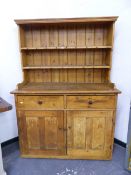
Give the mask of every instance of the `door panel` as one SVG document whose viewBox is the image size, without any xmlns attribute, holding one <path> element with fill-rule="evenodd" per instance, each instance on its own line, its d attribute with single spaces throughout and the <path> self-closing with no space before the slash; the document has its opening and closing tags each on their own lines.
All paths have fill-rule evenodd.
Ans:
<svg viewBox="0 0 131 175">
<path fill-rule="evenodd" d="M 99 118 L 96 118 L 98 119 L 93 118 L 92 135 L 92 149 L 103 149 L 104 147 L 104 142 L 105 128 L 105 118 L 103 117 Z"/>
<path fill-rule="evenodd" d="M 67 154 L 70 155 L 75 156 L 73 155 L 80 156 L 88 157 L 92 156 L 97 157 L 110 158 L 111 154 L 111 147 L 113 139 L 112 137 L 113 131 L 113 111 L 67 111 L 67 129 L 68 127 L 67 136 Z"/>
<path fill-rule="evenodd" d="M 38 122 L 39 124 L 38 118 L 31 117 L 27 117 L 26 120 L 27 133 L 28 145 L 29 149 L 31 148 L 35 149 L 39 149 L 40 148 L 39 135 L 39 129 Z"/>
<path fill-rule="evenodd" d="M 48 149 L 57 149 L 57 126 L 58 128 L 57 122 L 57 118 L 55 117 L 45 117 L 45 148 Z"/>
<path fill-rule="evenodd" d="M 74 126 L 74 139 L 73 144 L 74 142 L 74 148 L 83 149 L 85 148 L 85 132 L 86 128 L 84 127 L 86 127 L 85 122 L 86 118 L 84 118 L 76 117 L 74 121 L 72 121 L 72 124 L 74 124 L 73 128 Z"/>
<path fill-rule="evenodd" d="M 62 155 L 66 153 L 65 146 L 65 141 L 64 122 L 64 116 L 62 111 L 25 111 L 24 113 L 19 112 L 19 115 L 22 120 L 26 119 L 25 125 L 26 133 L 27 140 L 24 142 L 24 137 L 21 138 L 26 145 L 27 145 L 27 149 L 29 154 L 39 154 L 50 155 L 52 154 L 59 155 L 63 154 Z"/>
</svg>

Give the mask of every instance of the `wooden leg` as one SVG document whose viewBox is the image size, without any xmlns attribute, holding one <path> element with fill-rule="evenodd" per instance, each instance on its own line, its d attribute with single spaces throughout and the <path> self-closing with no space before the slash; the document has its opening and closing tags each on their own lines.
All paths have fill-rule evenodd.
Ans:
<svg viewBox="0 0 131 175">
<path fill-rule="evenodd" d="M 6 173 L 3 168 L 3 163 L 2 156 L 1 147 L 1 143 L 0 146 L 0 175 L 6 175 Z"/>
</svg>

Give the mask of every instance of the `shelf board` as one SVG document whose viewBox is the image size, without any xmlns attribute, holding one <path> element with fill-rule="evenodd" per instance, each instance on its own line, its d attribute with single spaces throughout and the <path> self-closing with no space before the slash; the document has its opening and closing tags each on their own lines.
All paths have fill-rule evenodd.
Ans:
<svg viewBox="0 0 131 175">
<path fill-rule="evenodd" d="M 60 50 L 64 49 L 62 50 L 67 49 L 110 49 L 113 47 L 111 46 L 84 46 L 80 47 L 22 47 L 21 50 L 55 50 L 62 49 Z"/>
<path fill-rule="evenodd" d="M 79 95 L 78 94 L 78 93 L 86 95 L 85 94 L 85 92 L 90 94 L 95 93 L 104 94 L 104 93 L 108 94 L 115 93 L 120 93 L 120 91 L 114 88 L 114 84 L 112 83 L 106 82 L 108 83 L 66 83 L 62 82 L 62 83 L 57 82 L 59 83 L 52 82 L 48 83 L 40 82 L 25 82 L 18 85 L 18 89 L 15 90 L 10 93 L 15 94 L 21 93 L 20 94 L 39 94 L 39 95 L 45 93 L 46 95 L 49 94 L 58 94 L 58 92 L 63 94 L 64 93 L 69 94 L 71 93 Z"/>
<path fill-rule="evenodd" d="M 27 70 L 30 69 L 91 69 L 95 68 L 100 69 L 98 68 L 110 69 L 110 66 L 104 65 L 98 65 L 94 66 L 90 65 L 92 66 L 88 65 L 90 66 L 25 66 L 23 67 L 24 71 L 26 68 Z"/>
</svg>

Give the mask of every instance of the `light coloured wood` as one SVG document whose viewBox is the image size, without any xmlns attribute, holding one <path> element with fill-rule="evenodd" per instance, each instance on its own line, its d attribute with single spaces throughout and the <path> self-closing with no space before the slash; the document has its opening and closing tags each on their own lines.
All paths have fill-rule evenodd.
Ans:
<svg viewBox="0 0 131 175">
<path fill-rule="evenodd" d="M 51 155 L 53 154 L 58 155 L 64 155 L 66 150 L 65 149 L 65 144 L 64 129 L 63 131 L 64 125 L 64 116 L 62 111 L 38 111 L 40 112 L 31 111 L 23 112 L 19 111 L 19 120 L 24 121 L 25 121 L 25 124 L 22 126 L 21 124 L 18 130 L 23 129 L 24 126 L 26 130 L 27 131 L 23 134 L 25 135 L 20 135 L 21 145 L 21 153 L 24 154 L 30 154 L 33 152 L 37 152 L 38 154 Z M 23 144 L 24 141 L 25 146 L 21 144 Z M 24 146 L 24 150 L 23 148 Z"/>
<path fill-rule="evenodd" d="M 108 132 L 112 134 L 112 132 L 113 126 L 111 122 L 107 123 L 107 121 L 111 121 L 112 123 L 113 115 L 113 111 L 108 111 L 110 112 L 104 111 L 68 111 L 67 114 L 67 129 L 68 127 L 67 136 L 67 146 L 68 144 L 67 151 L 67 155 L 72 156 L 88 156 L 86 157 L 101 156 L 106 155 L 109 159 L 111 156 L 111 151 L 112 153 L 111 147 L 113 137 L 109 142 L 109 137 L 107 137 L 107 133 L 106 131 L 108 126 Z"/>
<path fill-rule="evenodd" d="M 111 67 L 109 66 L 102 66 L 97 65 L 93 66 L 30 66 L 26 67 L 28 66 L 23 67 L 23 69 L 74 69 L 72 68 L 78 69 L 82 69 L 82 68 L 86 69 L 89 68 L 87 69 L 99 68 L 97 69 L 102 68 L 103 68 L 107 69 Z"/>
<path fill-rule="evenodd" d="M 25 49 L 25 51 L 28 50 L 35 50 L 33 51 L 38 50 L 74 50 L 79 49 L 77 50 L 85 49 L 89 50 L 98 49 L 112 49 L 112 46 L 110 45 L 103 46 L 105 45 L 100 46 L 96 46 L 92 45 L 93 46 L 83 46 L 79 47 L 81 46 L 78 47 L 74 46 L 76 47 L 70 46 L 72 47 L 68 46 L 62 46 L 52 47 L 54 46 L 50 47 L 49 46 L 47 47 L 21 47 L 20 49 L 24 51 Z"/>
<path fill-rule="evenodd" d="M 48 108 L 55 109 L 60 109 L 64 107 L 64 105 L 63 96 L 18 96 L 17 99 L 17 107 L 20 109 L 42 109 L 40 110 Z"/>
<path fill-rule="evenodd" d="M 107 109 L 113 109 L 115 106 L 115 96 L 109 96 L 105 95 L 107 96 L 67 96 L 67 108 L 69 109 L 73 109 L 71 108 L 76 109 L 74 108 L 79 109 L 85 109 L 89 108 L 98 109 L 104 108 Z"/>
<path fill-rule="evenodd" d="M 98 22 L 102 23 L 103 22 L 111 22 L 116 21 L 118 17 L 116 16 L 112 16 L 108 17 L 98 17 L 82 18 L 59 18 L 53 19 L 55 18 L 51 19 L 52 18 L 48 19 L 16 19 L 15 21 L 18 25 L 27 24 L 38 24 L 38 25 L 43 23 L 44 24 L 50 24 L 61 23 L 59 24 L 64 23 L 75 23 L 73 22 L 80 23 L 85 23 Z"/>
<path fill-rule="evenodd" d="M 64 82 L 58 83 L 42 83 L 44 82 L 36 83 L 28 83 L 24 82 L 24 83 L 19 84 L 19 89 L 17 89 L 11 92 L 11 93 L 18 94 L 26 94 L 24 95 L 31 94 L 51 94 L 57 94 L 57 95 L 61 93 L 70 94 L 87 94 L 85 93 L 89 94 L 93 95 L 93 94 L 97 95 L 102 94 L 116 94 L 120 93 L 120 91 L 114 88 L 114 84 L 110 83 L 75 83 L 68 83 Z"/>
<path fill-rule="evenodd" d="M 15 20 L 19 27 L 20 47 L 23 76 L 23 82 L 18 84 L 18 89 L 10 93 L 15 94 L 17 115 L 20 143 L 21 156 L 24 157 L 72 159 L 90 159 L 109 160 L 112 156 L 116 106 L 117 96 L 120 91 L 116 89 L 114 85 L 110 80 L 110 72 L 111 66 L 114 31 L 114 23 L 118 17 L 98 17 L 96 18 L 43 19 L 33 20 Z"/>
</svg>

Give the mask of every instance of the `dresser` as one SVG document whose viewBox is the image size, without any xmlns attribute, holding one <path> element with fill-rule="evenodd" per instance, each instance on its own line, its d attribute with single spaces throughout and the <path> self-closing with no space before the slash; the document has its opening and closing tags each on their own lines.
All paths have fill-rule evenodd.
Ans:
<svg viewBox="0 0 131 175">
<path fill-rule="evenodd" d="M 21 60 L 23 75 L 23 82 L 18 84 L 16 90 L 10 92 L 15 95 L 15 97 L 17 116 L 19 135 L 20 149 L 22 157 L 45 158 L 79 159 L 89 159 L 108 160 L 112 158 L 113 143 L 117 100 L 117 97 L 120 92 L 110 80 L 110 75 L 112 56 L 114 31 L 114 27 L 117 17 L 98 17 L 96 18 L 84 18 L 50 19 L 43 19 L 15 20 L 19 31 Z"/>
</svg>

